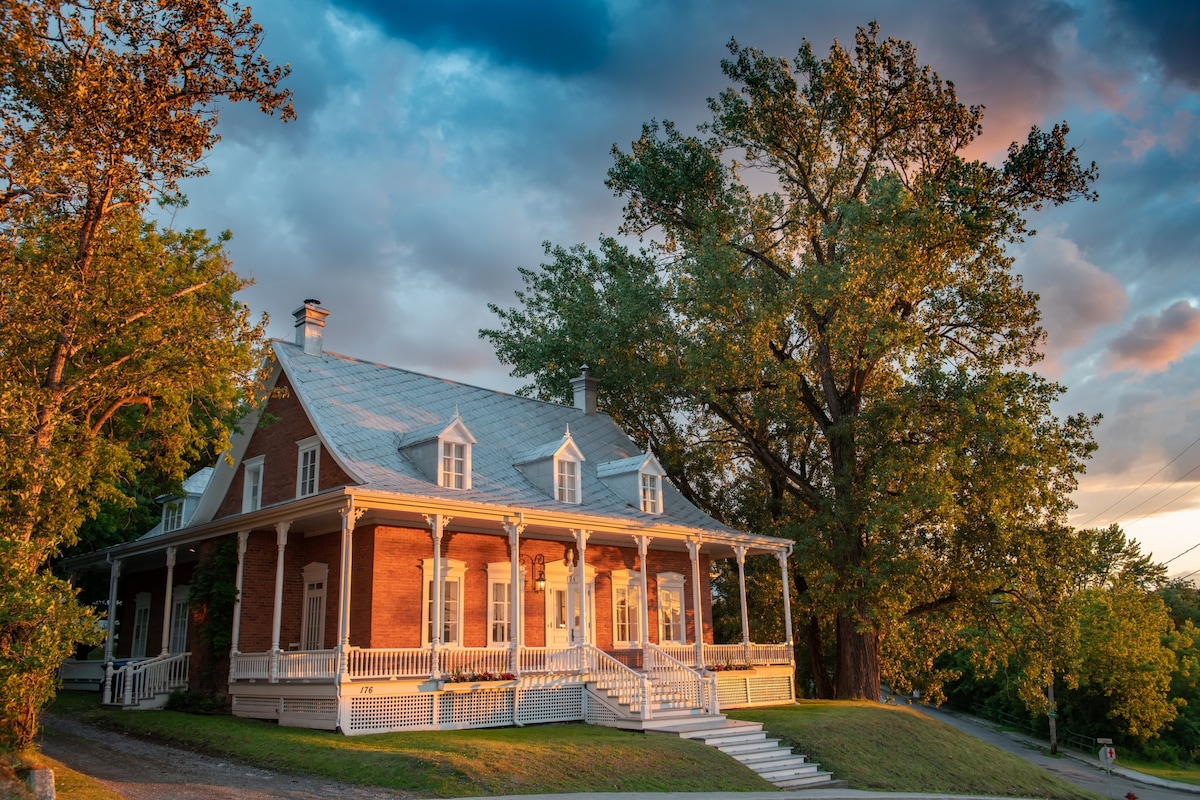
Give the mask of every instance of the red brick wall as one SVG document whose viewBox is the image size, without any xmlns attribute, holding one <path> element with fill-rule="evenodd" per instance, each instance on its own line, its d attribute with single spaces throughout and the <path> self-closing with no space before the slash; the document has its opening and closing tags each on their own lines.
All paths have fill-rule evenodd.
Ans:
<svg viewBox="0 0 1200 800">
<path fill-rule="evenodd" d="M 316 434 L 285 376 L 281 375 L 276 386 L 277 391 L 268 401 L 263 418 L 271 421 L 256 429 L 252 435 L 243 459 L 264 455 L 263 472 L 264 479 L 261 502 L 263 506 L 295 498 L 296 492 L 298 457 L 297 442 Z M 353 483 L 351 479 L 338 465 L 326 449 L 322 447 L 319 468 L 319 489 L 324 490 Z M 241 513 L 243 496 L 243 470 L 240 463 L 226 495 L 220 504 L 216 517 L 222 517 Z"/>
<path fill-rule="evenodd" d="M 117 639 L 113 657 L 122 659 L 131 657 L 137 593 L 149 592 L 151 596 L 150 611 L 145 653 L 148 658 L 157 655 L 162 651 L 162 627 L 167 603 L 164 599 L 166 586 L 166 552 L 161 554 L 163 566 L 143 571 L 124 574 L 120 577 L 117 596 L 119 600 Z M 195 565 L 194 563 L 177 564 L 173 577 L 173 587 L 188 584 Z M 196 625 L 190 619 L 188 632 L 189 646 L 195 641 Z"/>
</svg>

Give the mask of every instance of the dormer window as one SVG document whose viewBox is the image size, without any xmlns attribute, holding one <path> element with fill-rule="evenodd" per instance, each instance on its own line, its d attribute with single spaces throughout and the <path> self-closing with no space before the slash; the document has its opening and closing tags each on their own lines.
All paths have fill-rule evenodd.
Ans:
<svg viewBox="0 0 1200 800">
<path fill-rule="evenodd" d="M 646 513 L 653 514 L 661 514 L 660 478 L 657 474 L 641 473 L 641 510 Z"/>
<path fill-rule="evenodd" d="M 580 501 L 578 462 L 564 458 L 556 459 L 556 492 L 558 501 L 577 505 Z"/>
<path fill-rule="evenodd" d="M 163 509 L 162 527 L 164 534 L 177 530 L 182 527 L 183 521 L 183 500 L 176 500 L 167 503 Z"/>
<path fill-rule="evenodd" d="M 663 493 L 665 472 L 652 454 L 644 453 L 628 458 L 602 463 L 597 466 L 597 475 L 606 486 L 632 506 L 647 514 L 661 515 L 664 510 Z"/>
<path fill-rule="evenodd" d="M 582 464 L 584 456 L 574 441 L 568 427 L 562 439 L 520 454 L 513 463 L 531 482 L 551 497 L 562 503 L 582 504 Z"/>
<path fill-rule="evenodd" d="M 296 497 L 301 498 L 317 493 L 319 486 L 319 468 L 320 442 L 318 437 L 314 436 L 298 442 L 297 482 Z"/>
<path fill-rule="evenodd" d="M 408 432 L 401 438 L 400 451 L 418 470 L 424 477 L 439 486 L 451 489 L 468 490 L 472 485 L 472 448 L 476 441 L 457 412 L 451 420 Z"/>
<path fill-rule="evenodd" d="M 440 485 L 454 489 L 462 489 L 467 488 L 467 446 L 453 441 L 442 441 L 442 479 Z"/>
</svg>

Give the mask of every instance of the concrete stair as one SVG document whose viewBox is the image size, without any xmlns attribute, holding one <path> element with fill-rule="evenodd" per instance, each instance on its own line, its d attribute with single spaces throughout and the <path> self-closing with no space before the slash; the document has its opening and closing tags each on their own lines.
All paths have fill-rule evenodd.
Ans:
<svg viewBox="0 0 1200 800">
<path fill-rule="evenodd" d="M 645 730 L 677 735 L 683 738 L 696 739 L 716 748 L 739 761 L 779 788 L 786 789 L 808 788 L 833 785 L 832 773 L 821 770 L 818 764 L 808 762 L 805 756 L 793 753 L 791 749 L 782 745 L 778 739 L 768 738 L 760 723 L 733 720 L 717 715 L 702 718 L 653 720 L 653 728 L 648 724 Z"/>
</svg>

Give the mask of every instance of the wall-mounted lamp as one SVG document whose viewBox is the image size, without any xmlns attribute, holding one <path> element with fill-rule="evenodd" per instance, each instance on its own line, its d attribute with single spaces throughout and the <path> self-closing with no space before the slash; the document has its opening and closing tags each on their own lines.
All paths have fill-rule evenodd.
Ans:
<svg viewBox="0 0 1200 800">
<path fill-rule="evenodd" d="M 534 575 L 532 582 L 534 591 L 539 593 L 544 592 L 546 588 L 545 565 L 545 560 L 542 554 L 531 555 L 522 555 L 519 560 L 523 563 L 528 561 L 531 573 Z"/>
</svg>

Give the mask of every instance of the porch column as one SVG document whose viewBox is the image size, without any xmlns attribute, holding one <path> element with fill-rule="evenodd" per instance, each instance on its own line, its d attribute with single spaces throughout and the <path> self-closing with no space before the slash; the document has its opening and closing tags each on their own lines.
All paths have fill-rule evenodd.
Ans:
<svg viewBox="0 0 1200 800">
<path fill-rule="evenodd" d="M 105 661 L 105 676 L 102 695 L 102 702 L 106 704 L 111 702 L 111 695 L 113 664 L 113 655 L 117 618 L 116 611 L 118 579 L 121 571 L 122 559 L 115 559 L 110 561 L 110 577 L 107 614 L 107 626 L 104 655 Z"/>
<path fill-rule="evenodd" d="M 586 559 L 586 544 L 591 532 L 583 529 L 578 529 L 573 531 L 578 551 L 577 586 L 579 593 L 579 601 L 577 606 L 580 619 L 580 640 L 575 644 L 584 645 L 590 644 L 588 633 L 589 612 L 587 602 Z"/>
<path fill-rule="evenodd" d="M 513 521 L 506 517 L 504 524 L 509 539 L 511 570 L 510 587 L 510 670 L 516 675 L 520 675 L 520 653 L 524 643 L 524 583 L 521 576 L 520 561 L 520 535 L 525 527 L 522 523 Z M 487 603 L 493 601 L 489 596 Z"/>
<path fill-rule="evenodd" d="M 165 604 L 161 636 L 161 656 L 167 656 L 169 652 L 169 639 L 173 606 L 173 572 L 176 564 L 177 546 L 167 547 L 166 556 L 167 572 L 165 590 Z"/>
<path fill-rule="evenodd" d="M 244 575 L 244 559 L 247 548 L 250 531 L 238 531 L 238 560 L 236 569 L 235 586 L 236 593 L 234 604 L 231 639 L 231 678 L 235 667 L 232 657 L 239 653 L 240 621 L 242 602 L 242 594 Z"/>
<path fill-rule="evenodd" d="M 341 528 L 341 570 L 339 596 L 340 613 L 338 628 L 339 654 L 339 679 L 345 678 L 348 671 L 352 577 L 353 533 L 357 523 L 366 509 L 355 506 L 353 496 L 346 505 L 338 511 L 342 518 Z"/>
<path fill-rule="evenodd" d="M 735 551 L 739 574 L 740 604 L 742 631 L 742 644 L 748 651 L 749 637 L 749 630 L 747 606 L 747 597 L 744 564 L 745 566 L 746 545 L 735 545 Z"/>
<path fill-rule="evenodd" d="M 792 620 L 790 604 L 790 579 L 788 565 L 791 547 L 784 550 L 777 551 L 776 556 L 780 564 L 782 577 L 784 626 L 786 639 L 789 650 L 789 660 L 794 665 L 795 659 Z"/>
<path fill-rule="evenodd" d="M 705 665 L 703 650 L 703 623 L 702 598 L 700 582 L 700 570 L 699 559 L 701 540 L 697 538 L 689 538 L 687 545 L 691 562 L 692 572 L 693 630 L 696 669 L 703 669 Z"/>
<path fill-rule="evenodd" d="M 444 624 L 443 617 L 444 611 L 441 545 L 443 531 L 447 518 L 439 514 L 425 516 L 431 528 L 431 535 L 433 543 L 433 572 L 431 592 L 431 621 L 430 642 L 432 658 L 432 678 L 436 680 L 442 676 L 439 663 Z"/>
<path fill-rule="evenodd" d="M 269 682 L 278 682 L 280 641 L 284 570 L 284 560 L 288 531 L 290 527 L 291 521 L 276 522 L 277 544 L 277 558 L 272 627 L 272 638 Z"/>
<path fill-rule="evenodd" d="M 648 617 L 648 566 L 647 561 L 648 545 L 652 538 L 647 536 L 637 536 L 641 582 L 639 613 L 641 618 L 640 625 L 641 630 L 640 641 L 643 652 L 643 659 L 645 659 L 645 654 L 649 640 Z"/>
</svg>

